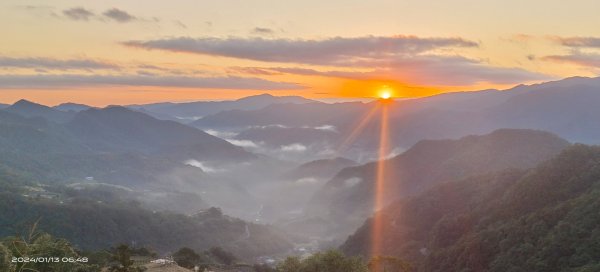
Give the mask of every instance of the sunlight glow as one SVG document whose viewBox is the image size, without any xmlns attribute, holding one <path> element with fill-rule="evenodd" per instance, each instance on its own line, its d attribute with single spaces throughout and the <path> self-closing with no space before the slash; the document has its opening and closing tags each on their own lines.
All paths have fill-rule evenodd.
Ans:
<svg viewBox="0 0 600 272">
<path fill-rule="evenodd" d="M 392 96 L 393 90 L 389 87 L 386 85 L 385 84 L 379 92 L 379 98 L 384 99 L 390 99 Z"/>
</svg>

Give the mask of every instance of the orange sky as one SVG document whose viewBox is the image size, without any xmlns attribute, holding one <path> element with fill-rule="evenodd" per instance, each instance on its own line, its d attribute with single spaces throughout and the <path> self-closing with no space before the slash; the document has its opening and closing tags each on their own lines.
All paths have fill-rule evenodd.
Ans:
<svg viewBox="0 0 600 272">
<path fill-rule="evenodd" d="M 69 101 L 94 105 L 145 103 L 165 101 L 219 100 L 264 93 L 276 95 L 300 95 L 312 98 L 357 98 L 377 96 L 382 88 L 392 89 L 395 97 L 421 97 L 449 91 L 463 91 L 493 88 L 508 88 L 521 83 L 533 83 L 573 76 L 597 76 L 600 66 L 600 18 L 596 13 L 600 8 L 600 2 L 588 0 L 568 1 L 486 1 L 456 0 L 435 2 L 378 0 L 370 1 L 290 1 L 260 0 L 250 4 L 241 0 L 207 2 L 186 0 L 140 2 L 131 0 L 88 1 L 60 0 L 49 1 L 29 0 L 5 0 L 0 5 L 0 24 L 12 26 L 0 28 L 0 103 L 12 103 L 22 98 L 51 105 Z"/>
</svg>

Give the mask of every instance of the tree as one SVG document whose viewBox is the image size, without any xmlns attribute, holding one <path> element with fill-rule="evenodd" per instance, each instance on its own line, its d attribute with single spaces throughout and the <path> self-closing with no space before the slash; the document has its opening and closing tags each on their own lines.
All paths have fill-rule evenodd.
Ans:
<svg viewBox="0 0 600 272">
<path fill-rule="evenodd" d="M 190 269 L 197 265 L 202 261 L 202 257 L 198 254 L 192 249 L 185 247 L 180 249 L 176 252 L 173 255 L 174 260 L 179 266 Z"/>
<path fill-rule="evenodd" d="M 412 271 L 410 264 L 397 258 L 390 256 L 375 256 L 368 262 L 369 271 L 374 272 L 407 272 Z"/>
<path fill-rule="evenodd" d="M 279 264 L 277 268 L 279 272 L 367 272 L 368 269 L 365 263 L 358 257 L 347 257 L 340 252 L 331 250 L 324 253 L 317 253 L 301 261 L 298 257 L 288 257 L 284 262 Z"/>
<path fill-rule="evenodd" d="M 252 267 L 255 272 L 277 272 L 277 270 L 266 264 L 254 264 Z"/>
<path fill-rule="evenodd" d="M 131 250 L 126 244 L 122 244 L 115 248 L 112 258 L 112 261 L 116 262 L 109 268 L 109 272 L 141 272 L 146 270 L 142 267 L 136 267 L 131 259 Z"/>
<path fill-rule="evenodd" d="M 234 263 L 235 262 L 237 258 L 231 253 L 227 251 L 226 251 L 220 247 L 212 247 L 209 251 L 210 254 L 217 259 L 218 262 L 226 265 L 230 265 Z"/>
<path fill-rule="evenodd" d="M 11 261 L 12 255 L 8 248 L 4 246 L 4 245 L 0 243 L 0 272 L 8 272 L 13 271 L 14 267 L 14 266 Z"/>
<path fill-rule="evenodd" d="M 299 257 L 293 256 L 291 257 L 287 257 L 283 262 L 278 264 L 277 269 L 278 271 L 283 272 L 301 272 L 302 270 L 302 263 Z"/>
<path fill-rule="evenodd" d="M 35 232 L 35 224 L 30 233 L 27 237 L 9 237 L 5 239 L 0 247 L 0 263 L 9 261 L 8 265 L 2 265 L 0 271 L 4 272 L 23 271 L 52 271 L 95 272 L 100 271 L 99 266 L 87 264 L 87 259 L 79 255 L 71 245 L 65 239 L 57 239 L 48 234 Z M 10 259 L 5 260 L 12 257 L 21 258 L 43 257 L 48 258 L 59 258 L 59 262 L 54 260 L 42 262 L 22 262 L 12 263 Z M 64 258 L 69 261 L 63 261 Z"/>
</svg>

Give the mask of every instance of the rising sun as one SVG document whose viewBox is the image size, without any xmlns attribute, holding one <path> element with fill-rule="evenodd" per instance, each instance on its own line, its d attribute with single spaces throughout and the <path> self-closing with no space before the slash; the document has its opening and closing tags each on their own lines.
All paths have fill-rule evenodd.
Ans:
<svg viewBox="0 0 600 272">
<path fill-rule="evenodd" d="M 392 96 L 392 90 L 387 86 L 385 86 L 380 90 L 379 94 L 379 98 L 384 99 L 390 99 Z"/>
</svg>

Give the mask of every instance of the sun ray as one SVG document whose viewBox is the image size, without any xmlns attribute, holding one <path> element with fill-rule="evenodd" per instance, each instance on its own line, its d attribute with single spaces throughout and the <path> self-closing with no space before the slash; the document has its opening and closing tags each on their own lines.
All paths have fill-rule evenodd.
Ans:
<svg viewBox="0 0 600 272">
<path fill-rule="evenodd" d="M 386 187 L 386 167 L 387 161 L 386 161 L 388 150 L 389 131 L 388 116 L 388 104 L 383 104 L 381 112 L 380 139 L 378 159 L 376 172 L 376 176 L 374 198 L 374 208 L 375 212 L 373 218 L 372 230 L 371 253 L 372 256 L 381 255 L 382 251 L 383 234 L 383 215 L 377 211 L 384 207 L 385 202 L 384 191 Z"/>
<path fill-rule="evenodd" d="M 380 103 L 376 103 L 361 119 L 350 134 L 344 140 L 338 147 L 337 150 L 337 154 L 340 154 L 344 152 L 355 140 L 372 118 L 375 113 L 376 113 L 380 106 Z"/>
</svg>

